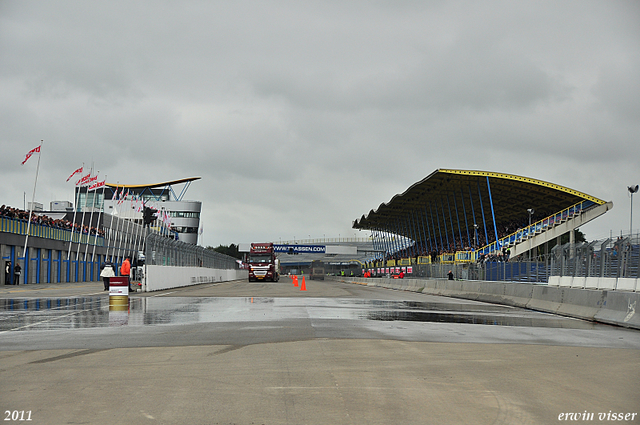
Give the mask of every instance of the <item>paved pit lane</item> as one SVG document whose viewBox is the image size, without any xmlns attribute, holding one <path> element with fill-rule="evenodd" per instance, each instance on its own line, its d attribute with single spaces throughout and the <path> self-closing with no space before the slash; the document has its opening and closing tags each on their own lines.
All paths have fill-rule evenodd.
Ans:
<svg viewBox="0 0 640 425">
<path fill-rule="evenodd" d="M 255 322 L 299 319 L 326 320 L 351 320 L 417 322 L 459 323 L 489 325 L 583 329 L 604 329 L 610 327 L 580 320 L 499 305 L 446 302 L 441 303 L 433 302 L 341 299 L 329 298 L 276 298 L 254 297 L 199 298 L 191 297 L 171 298 L 131 297 L 128 311 L 109 311 L 108 297 L 100 297 L 25 299 L 0 299 L 0 331 L 16 331 L 94 328 L 116 326 L 180 325 L 219 322 Z"/>
</svg>

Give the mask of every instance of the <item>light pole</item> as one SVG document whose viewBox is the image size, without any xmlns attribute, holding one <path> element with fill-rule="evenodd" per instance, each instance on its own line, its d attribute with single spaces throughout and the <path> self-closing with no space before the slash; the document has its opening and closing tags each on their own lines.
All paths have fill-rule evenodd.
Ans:
<svg viewBox="0 0 640 425">
<path fill-rule="evenodd" d="M 630 238 L 632 235 L 632 221 L 633 215 L 632 217 L 633 198 L 633 194 L 638 192 L 640 186 L 636 185 L 634 186 L 629 186 L 628 189 L 629 192 L 631 197 L 630 206 Z"/>
<path fill-rule="evenodd" d="M 478 247 L 478 224 L 474 223 L 473 226 L 474 226 L 475 238 L 475 248 L 477 251 Z"/>
<path fill-rule="evenodd" d="M 529 251 L 529 262 L 531 259 L 531 239 L 530 235 L 531 229 L 532 216 L 534 212 L 534 209 L 530 208 L 526 210 L 528 211 L 529 217 L 529 225 L 528 229 L 527 234 L 529 241 L 530 248 Z"/>
</svg>

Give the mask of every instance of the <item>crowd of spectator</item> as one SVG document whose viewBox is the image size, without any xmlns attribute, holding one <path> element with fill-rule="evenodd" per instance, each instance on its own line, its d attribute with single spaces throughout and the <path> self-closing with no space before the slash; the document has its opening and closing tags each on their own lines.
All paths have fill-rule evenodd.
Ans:
<svg viewBox="0 0 640 425">
<path fill-rule="evenodd" d="M 55 219 L 43 214 L 34 214 L 31 217 L 31 223 L 34 224 L 59 229 L 68 230 L 72 230 L 77 233 L 81 233 L 91 235 L 104 236 L 104 231 L 91 226 L 83 225 L 64 219 Z M 20 220 L 27 222 L 29 219 L 30 212 L 23 210 L 3 205 L 0 208 L 0 217 L 3 217 Z"/>
<path fill-rule="evenodd" d="M 492 227 L 491 231 L 486 231 L 490 242 L 487 242 L 484 231 L 478 230 L 477 235 L 473 234 L 470 241 L 465 237 L 448 242 L 444 241 L 446 246 L 440 246 L 436 249 L 430 250 L 425 247 L 420 247 L 419 244 L 398 251 L 385 259 L 390 260 L 399 260 L 403 258 L 416 258 L 422 256 L 430 257 L 432 263 L 438 262 L 441 255 L 446 254 L 454 254 L 460 251 L 473 251 L 489 244 L 495 242 L 495 232 Z M 499 240 L 529 225 L 529 217 L 528 215 L 519 221 L 515 220 L 497 226 L 498 236 Z M 508 261 L 510 252 L 506 248 L 501 251 L 497 251 L 487 255 L 481 255 L 478 260 L 482 262 L 489 261 Z M 536 214 L 532 218 L 532 223 L 540 219 Z M 477 244 L 475 239 L 477 236 Z"/>
</svg>

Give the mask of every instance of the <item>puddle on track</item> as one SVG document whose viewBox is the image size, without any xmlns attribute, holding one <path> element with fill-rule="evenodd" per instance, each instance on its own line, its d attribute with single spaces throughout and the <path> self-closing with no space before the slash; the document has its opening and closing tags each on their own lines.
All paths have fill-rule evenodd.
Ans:
<svg viewBox="0 0 640 425">
<path fill-rule="evenodd" d="M 224 322 L 260 322 L 297 319 L 330 320 L 407 321 L 414 322 L 479 324 L 485 325 L 588 329 L 607 326 L 586 321 L 512 307 L 488 304 L 448 301 L 444 303 L 424 302 L 328 298 L 209 298 L 131 297 L 128 310 L 122 311 L 109 311 L 109 300 L 107 296 L 95 297 L 22 299 L 0 299 L 0 331 L 74 329 L 116 326 L 138 326 Z"/>
</svg>

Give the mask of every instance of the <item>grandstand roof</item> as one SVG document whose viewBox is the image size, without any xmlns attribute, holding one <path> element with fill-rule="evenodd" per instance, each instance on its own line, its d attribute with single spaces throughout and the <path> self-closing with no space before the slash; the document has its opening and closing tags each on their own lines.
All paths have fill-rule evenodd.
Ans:
<svg viewBox="0 0 640 425">
<path fill-rule="evenodd" d="M 405 227 L 410 227 L 412 223 L 398 226 L 398 220 L 411 220 L 411 213 L 421 213 L 428 219 L 427 223 L 443 223 L 435 226 L 450 233 L 452 226 L 458 234 L 456 220 L 465 225 L 465 220 L 469 223 L 482 222 L 482 212 L 486 217 L 486 223 L 492 220 L 493 209 L 497 227 L 528 218 L 528 209 L 534 209 L 536 217 L 545 217 L 584 201 L 590 201 L 597 205 L 605 204 L 605 201 L 570 188 L 536 179 L 503 173 L 469 170 L 437 169 L 427 177 L 411 186 L 404 192 L 395 196 L 387 203 L 382 203 L 378 208 L 353 221 L 353 228 L 388 231 L 398 234 L 406 234 L 401 230 Z"/>
<path fill-rule="evenodd" d="M 155 188 L 162 187 L 162 188 L 173 185 L 190 182 L 196 180 L 200 179 L 202 177 L 193 177 L 189 178 L 185 178 L 171 181 L 151 184 L 146 184 L 130 185 L 120 184 L 106 183 L 106 187 L 117 188 L 126 188 L 130 189 L 141 188 Z"/>
</svg>

